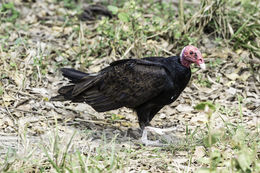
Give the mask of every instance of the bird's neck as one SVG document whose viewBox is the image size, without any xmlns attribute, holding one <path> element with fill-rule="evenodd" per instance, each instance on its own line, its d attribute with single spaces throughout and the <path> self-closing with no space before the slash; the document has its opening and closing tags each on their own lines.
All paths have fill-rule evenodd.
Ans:
<svg viewBox="0 0 260 173">
<path fill-rule="evenodd" d="M 190 67 L 191 62 L 186 59 L 181 55 L 180 57 L 180 61 L 182 65 L 188 68 Z"/>
</svg>

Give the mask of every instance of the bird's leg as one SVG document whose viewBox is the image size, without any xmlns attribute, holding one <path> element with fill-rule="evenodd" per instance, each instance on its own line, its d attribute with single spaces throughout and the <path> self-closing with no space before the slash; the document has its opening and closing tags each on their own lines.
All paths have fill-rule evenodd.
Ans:
<svg viewBox="0 0 260 173">
<path fill-rule="evenodd" d="M 141 141 L 144 145 L 145 143 L 145 146 L 150 146 L 148 145 L 153 146 L 155 146 L 160 145 L 160 144 L 159 140 L 153 141 L 148 140 L 147 134 L 148 136 L 147 132 L 149 131 L 146 127 L 143 129 L 142 138 L 141 136 Z"/>
<path fill-rule="evenodd" d="M 164 144 L 160 144 L 159 140 L 153 141 L 148 140 L 147 136 L 148 134 L 147 132 L 149 131 L 154 132 L 160 135 L 162 135 L 166 132 L 168 132 L 176 130 L 176 128 L 174 128 L 162 129 L 149 126 L 145 126 L 147 127 L 144 127 L 142 137 L 141 139 L 142 143 L 146 145 L 146 146 L 150 145 L 155 146 L 161 146 Z"/>
<path fill-rule="evenodd" d="M 157 128 L 149 126 L 146 126 L 145 129 L 147 129 L 149 131 L 154 132 L 160 135 L 162 135 L 166 132 L 168 132 L 176 130 L 176 128 L 169 128 L 165 129 Z"/>
</svg>

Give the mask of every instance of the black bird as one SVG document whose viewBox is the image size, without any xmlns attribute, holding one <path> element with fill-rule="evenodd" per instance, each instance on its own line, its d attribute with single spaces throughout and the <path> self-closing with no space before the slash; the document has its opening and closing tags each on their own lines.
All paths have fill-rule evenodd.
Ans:
<svg viewBox="0 0 260 173">
<path fill-rule="evenodd" d="M 139 59 L 126 59 L 113 62 L 107 67 L 96 73 L 86 73 L 69 68 L 63 68 L 61 69 L 63 76 L 70 79 L 71 85 L 61 87 L 58 91 L 59 95 L 50 99 L 53 101 L 64 101 L 69 100 L 73 102 L 84 102 L 90 105 L 98 112 L 103 112 L 124 107 L 130 108 L 136 111 L 138 118 L 140 127 L 143 131 L 142 142 L 147 145 L 151 144 L 155 144 L 155 142 L 147 140 L 147 131 L 154 131 L 162 135 L 165 129 L 161 129 L 149 127 L 150 122 L 159 110 L 175 101 L 188 84 L 191 76 L 190 64 L 195 63 L 205 70 L 205 65 L 200 51 L 195 47 L 191 45 L 184 47 L 180 55 L 166 58 L 162 57 L 150 57 Z"/>
</svg>

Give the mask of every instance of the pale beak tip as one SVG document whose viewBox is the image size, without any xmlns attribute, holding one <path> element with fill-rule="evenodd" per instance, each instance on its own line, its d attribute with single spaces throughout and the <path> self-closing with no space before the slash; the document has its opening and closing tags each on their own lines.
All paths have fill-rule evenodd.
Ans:
<svg viewBox="0 0 260 173">
<path fill-rule="evenodd" d="M 199 65 L 202 70 L 205 70 L 206 68 L 206 67 L 205 63 L 203 63 Z"/>
</svg>

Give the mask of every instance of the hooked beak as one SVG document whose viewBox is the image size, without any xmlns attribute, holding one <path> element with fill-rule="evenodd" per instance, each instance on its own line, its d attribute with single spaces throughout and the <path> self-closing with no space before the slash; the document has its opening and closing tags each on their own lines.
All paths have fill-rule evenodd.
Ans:
<svg viewBox="0 0 260 173">
<path fill-rule="evenodd" d="M 202 70 L 204 70 L 206 69 L 206 67 L 205 63 L 202 63 L 200 64 L 199 65 Z"/>
</svg>

